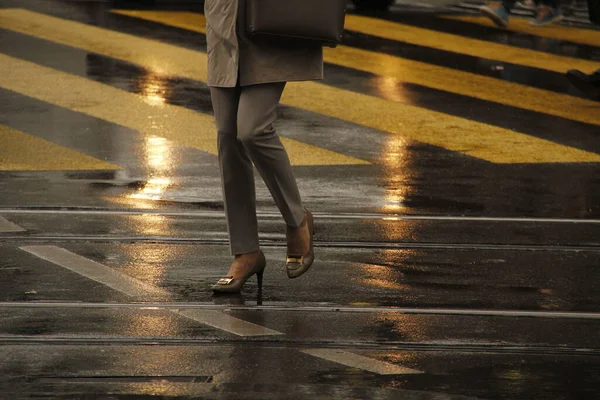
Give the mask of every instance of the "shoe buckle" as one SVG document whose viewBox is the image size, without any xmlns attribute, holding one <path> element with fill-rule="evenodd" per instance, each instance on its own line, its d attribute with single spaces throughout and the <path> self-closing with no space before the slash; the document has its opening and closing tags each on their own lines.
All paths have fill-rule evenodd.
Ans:
<svg viewBox="0 0 600 400">
<path fill-rule="evenodd" d="M 286 263 L 294 263 L 303 264 L 303 257 L 287 257 Z"/>
<path fill-rule="evenodd" d="M 234 280 L 233 277 L 222 277 L 217 281 L 217 285 L 228 285 Z"/>
</svg>

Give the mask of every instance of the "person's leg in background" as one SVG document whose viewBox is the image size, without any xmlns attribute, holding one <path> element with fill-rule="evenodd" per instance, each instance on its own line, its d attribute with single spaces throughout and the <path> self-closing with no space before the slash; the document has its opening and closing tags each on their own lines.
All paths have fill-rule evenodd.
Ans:
<svg viewBox="0 0 600 400">
<path fill-rule="evenodd" d="M 541 26 L 560 21 L 564 18 L 558 6 L 558 0 L 542 0 L 536 8 L 536 15 L 529 23 L 536 26 Z M 516 0 L 504 0 L 500 3 L 491 3 L 480 8 L 481 13 L 489 17 L 498 27 L 507 27 L 509 22 L 510 13 L 511 9 L 515 6 Z"/>
<path fill-rule="evenodd" d="M 480 7 L 480 11 L 485 15 L 491 19 L 496 25 L 503 28 L 507 26 L 509 21 L 510 14 L 510 10 L 515 6 L 516 0 L 504 0 L 501 2 L 494 2 Z"/>
<path fill-rule="evenodd" d="M 534 10 L 537 8 L 538 4 L 538 0 L 517 0 L 515 3 L 515 7 L 524 9 L 529 10 Z"/>
<path fill-rule="evenodd" d="M 588 75 L 581 71 L 577 70 L 571 70 L 567 71 L 567 77 L 571 83 L 571 84 L 584 93 L 591 99 L 600 101 L 600 68 L 594 72 Z M 600 26 L 600 0 L 587 0 L 590 23 L 591 22 Z"/>
<path fill-rule="evenodd" d="M 536 10 L 536 15 L 530 22 L 531 25 L 542 26 L 561 21 L 564 17 L 560 9 L 558 4 L 558 0 L 542 0 L 540 4 Z"/>
</svg>

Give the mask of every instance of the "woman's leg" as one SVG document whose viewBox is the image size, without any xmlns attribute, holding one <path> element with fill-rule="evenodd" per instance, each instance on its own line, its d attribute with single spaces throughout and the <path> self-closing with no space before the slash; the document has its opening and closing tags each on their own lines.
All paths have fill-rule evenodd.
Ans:
<svg viewBox="0 0 600 400">
<path fill-rule="evenodd" d="M 224 199 L 224 205 L 227 221 L 232 254 L 237 255 L 252 253 L 259 250 L 258 231 L 255 204 L 255 197 L 254 174 L 252 163 L 243 145 L 238 139 L 237 122 L 241 88 L 224 88 L 210 87 L 213 108 L 218 132 L 218 152 Z"/>
<path fill-rule="evenodd" d="M 273 125 L 277 115 L 277 109 L 285 84 L 286 83 L 271 83 L 247 86 L 241 88 L 237 119 L 237 128 L 238 138 L 242 142 L 252 161 L 263 178 L 287 225 L 293 228 L 299 227 L 303 223 L 304 213 L 300 195 L 287 153 L 280 140 Z"/>
<path fill-rule="evenodd" d="M 286 234 L 288 255 L 295 255 L 300 256 L 309 254 L 311 247 L 311 235 L 295 178 L 292 169 L 288 155 L 279 138 L 273 125 L 277 115 L 277 107 L 286 83 L 270 83 L 243 87 L 240 99 L 238 113 L 238 138 L 244 145 L 251 159 L 261 175 L 287 224 Z"/>
</svg>

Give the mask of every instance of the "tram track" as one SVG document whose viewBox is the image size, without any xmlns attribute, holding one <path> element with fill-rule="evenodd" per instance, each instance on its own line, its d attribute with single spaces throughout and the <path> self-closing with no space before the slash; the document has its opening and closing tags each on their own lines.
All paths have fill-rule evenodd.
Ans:
<svg viewBox="0 0 600 400">
<path fill-rule="evenodd" d="M 328 313 L 332 312 L 339 313 L 386 313 L 416 315 L 462 316 L 509 317 L 530 318 L 600 320 L 600 312 L 552 311 L 530 310 L 482 309 L 396 307 L 382 306 L 353 306 L 330 304 L 313 305 L 288 303 L 250 306 L 231 304 L 218 305 L 212 302 L 200 303 L 183 302 L 177 301 L 172 302 L 124 303 L 117 303 L 113 302 L 107 303 L 67 301 L 32 301 L 28 302 L 0 302 L 0 309 L 29 308 L 42 308 L 65 309 L 69 308 L 86 309 L 123 309 L 152 310 L 177 310 L 181 309 L 243 311 L 287 311 Z"/>
<path fill-rule="evenodd" d="M 371 220 L 406 221 L 460 221 L 483 222 L 508 222 L 573 224 L 596 225 L 600 224 L 600 219 L 533 217 L 493 217 L 481 215 L 419 215 L 388 213 L 348 212 L 341 212 L 335 213 L 314 211 L 313 215 L 324 219 Z M 53 207 L 14 207 L 0 208 L 0 214 L 24 214 L 29 215 L 33 214 L 48 215 L 104 215 L 108 216 L 127 215 L 153 215 L 183 217 L 195 217 L 225 219 L 225 213 L 221 211 L 215 211 L 199 210 L 195 211 L 185 210 L 135 209 L 118 209 L 87 207 L 57 206 Z M 257 216 L 262 219 L 280 219 L 281 215 L 277 212 L 258 211 Z"/>
<path fill-rule="evenodd" d="M 74 335 L 64 336 L 0 335 L 0 346 L 9 345 L 44 345 L 67 346 L 229 346 L 250 345 L 255 347 L 304 349 L 305 348 L 322 348 L 346 350 L 401 351 L 422 352 L 426 351 L 443 352 L 466 352 L 514 354 L 543 355 L 555 355 L 600 356 L 600 348 L 585 348 L 567 346 L 545 345 L 531 345 L 515 343 L 460 343 L 438 342 L 396 342 L 392 341 L 378 342 L 374 341 L 314 340 L 300 340 L 282 337 L 263 339 L 252 339 L 210 338 L 144 337 L 120 337 L 110 336 L 100 337 L 78 336 Z"/>
<path fill-rule="evenodd" d="M 529 218 L 514 217 L 410 215 L 350 212 L 314 212 L 315 217 L 321 220 L 326 227 L 331 224 L 344 232 L 345 221 L 384 224 L 388 228 L 400 224 L 453 224 L 449 236 L 436 240 L 385 240 L 367 231 L 365 236 L 353 234 L 343 240 L 326 240 L 337 237 L 337 233 L 331 233 L 324 237 L 315 236 L 317 246 L 325 248 L 356 249 L 420 249 L 479 250 L 596 252 L 600 250 L 600 242 L 592 238 L 600 227 L 600 219 L 546 218 L 541 217 Z M 181 210 L 173 211 L 145 209 L 116 209 L 85 207 L 9 207 L 0 209 L 0 215 L 22 218 L 31 225 L 32 217 L 49 218 L 59 218 L 60 224 L 69 223 L 69 218 L 87 218 L 87 223 L 95 222 L 98 218 L 157 217 L 180 218 L 184 229 L 181 235 L 173 234 L 150 235 L 133 231 L 116 233 L 84 234 L 77 232 L 47 232 L 44 226 L 39 224 L 35 229 L 18 231 L 11 229 L 0 233 L 0 242 L 38 243 L 71 242 L 184 244 L 228 246 L 227 234 L 224 230 L 225 215 L 222 211 L 202 210 Z M 262 245 L 269 247 L 281 247 L 286 245 L 284 234 L 270 228 L 271 232 L 264 232 L 261 238 Z M 524 242 L 503 242 L 503 236 L 487 236 L 501 226 L 510 227 L 508 231 L 521 236 L 526 232 L 529 238 Z M 540 240 L 548 230 L 554 231 L 568 226 L 572 231 L 585 231 L 587 235 L 575 240 L 568 234 Z M 258 219 L 270 223 L 281 218 L 278 212 L 258 212 Z M 464 240 L 452 241 L 452 230 L 467 231 L 467 236 Z"/>
<path fill-rule="evenodd" d="M 445 243 L 411 242 L 355 241 L 322 241 L 315 239 L 315 245 L 324 248 L 357 249 L 382 249 L 386 250 L 411 249 L 483 250 L 534 251 L 569 252 L 600 252 L 600 246 L 591 245 L 540 245 L 528 244 L 524 245 L 514 244 L 486 243 Z M 0 235 L 0 243 L 53 243 L 58 242 L 63 243 L 76 242 L 115 243 L 145 243 L 175 245 L 189 244 L 194 245 L 204 245 L 229 246 L 228 240 L 219 238 L 185 237 L 164 236 L 102 235 L 39 235 L 26 233 L 15 235 Z M 262 240 L 261 245 L 265 247 L 285 247 L 287 243 L 283 240 Z"/>
</svg>

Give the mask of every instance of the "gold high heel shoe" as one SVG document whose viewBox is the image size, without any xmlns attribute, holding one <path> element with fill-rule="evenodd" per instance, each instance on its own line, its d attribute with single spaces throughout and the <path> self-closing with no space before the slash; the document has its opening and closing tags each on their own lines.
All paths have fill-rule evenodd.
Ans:
<svg viewBox="0 0 600 400">
<path fill-rule="evenodd" d="M 246 281 L 255 274 L 257 275 L 258 286 L 259 290 L 262 290 L 263 275 L 266 265 L 266 258 L 261 250 L 259 256 L 253 267 L 248 270 L 244 276 L 238 279 L 235 279 L 231 276 L 226 276 L 219 279 L 211 289 L 216 293 L 240 293 Z"/>
<path fill-rule="evenodd" d="M 313 237 L 314 235 L 313 216 L 311 212 L 305 209 L 305 222 L 308 226 L 310 240 L 308 254 L 300 255 L 296 255 L 288 254 L 286 260 L 286 271 L 289 279 L 293 279 L 302 275 L 308 271 L 314 261 Z"/>
</svg>

